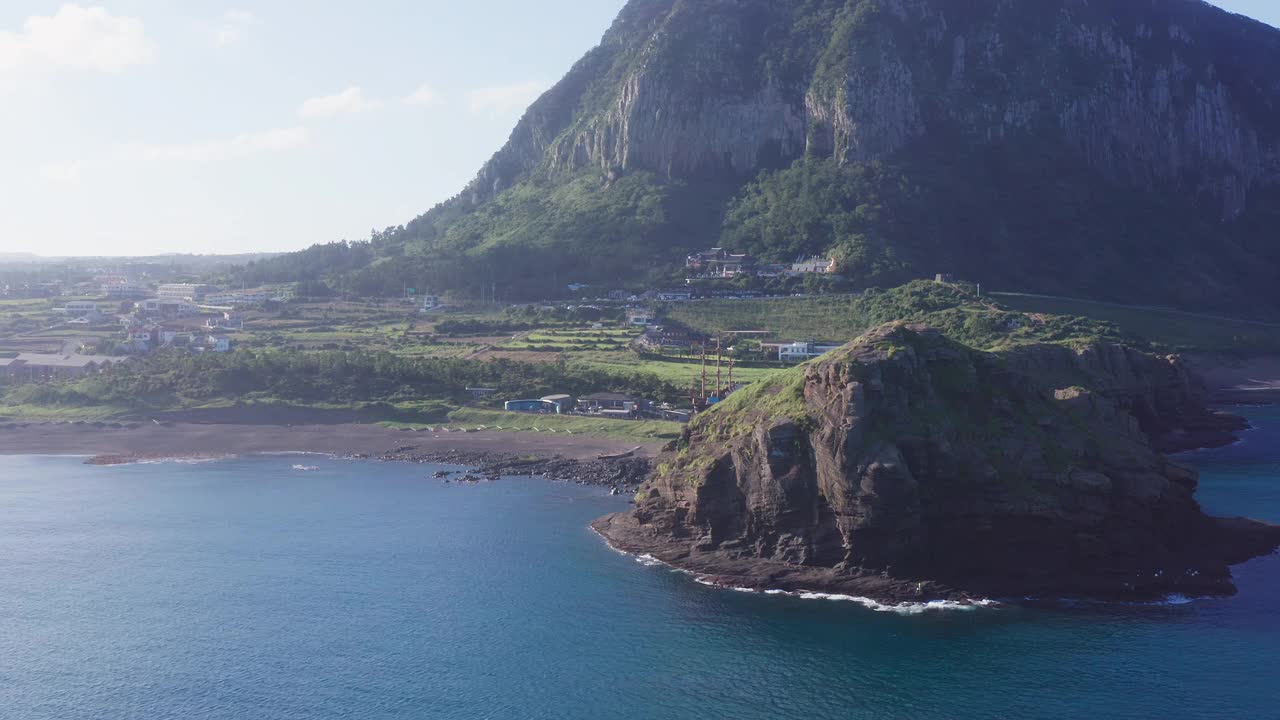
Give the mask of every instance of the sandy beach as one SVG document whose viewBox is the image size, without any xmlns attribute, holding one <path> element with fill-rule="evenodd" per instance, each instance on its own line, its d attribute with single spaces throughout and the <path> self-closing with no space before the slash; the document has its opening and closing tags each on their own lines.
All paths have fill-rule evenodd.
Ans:
<svg viewBox="0 0 1280 720">
<path fill-rule="evenodd" d="M 514 457 L 562 457 L 581 460 L 593 459 L 602 454 L 625 452 L 635 447 L 635 442 L 566 434 L 491 432 L 405 432 L 376 425 L 294 425 L 183 424 L 163 425 L 145 423 L 133 428 L 74 424 L 0 424 L 0 455 L 46 454 L 55 455 L 116 456 L 122 458 L 182 458 L 300 452 L 379 457 L 390 455 L 431 455 L 449 452 Z M 661 447 L 661 442 L 641 447 L 636 456 L 653 456 Z"/>
</svg>

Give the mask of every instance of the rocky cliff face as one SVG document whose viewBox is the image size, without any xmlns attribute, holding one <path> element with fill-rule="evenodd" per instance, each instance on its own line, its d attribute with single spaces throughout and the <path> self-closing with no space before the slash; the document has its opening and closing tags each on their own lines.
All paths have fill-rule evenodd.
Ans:
<svg viewBox="0 0 1280 720">
<path fill-rule="evenodd" d="M 960 136 L 974 142 L 995 142 L 1018 135 L 1059 138 L 1106 175 L 1140 187 L 1172 186 L 1213 204 L 1229 220 L 1245 210 L 1251 190 L 1280 179 L 1280 82 L 1272 69 L 1280 65 L 1280 32 L 1192 0 L 1140 3 L 1123 0 L 1049 0 L 1035 3 L 1001 0 L 632 0 L 598 47 L 528 111 L 505 148 L 483 169 L 468 197 L 487 200 L 525 175 L 578 168 L 652 171 L 683 178 L 725 174 L 748 178 L 763 168 L 810 154 L 849 162 L 883 159 L 921 139 Z"/>
<path fill-rule="evenodd" d="M 332 269 L 326 280 L 354 294 L 397 293 L 407 285 L 474 293 L 480 288 L 504 288 L 510 299 L 544 299 L 549 288 L 578 281 L 639 287 L 666 283 L 690 251 L 723 244 L 773 264 L 816 253 L 835 257 L 850 286 L 887 288 L 942 271 L 999 289 L 1266 315 L 1280 312 L 1274 279 L 1280 268 L 1280 70 L 1280 31 L 1191 0 L 630 0 L 600 43 L 528 110 L 507 142 L 460 195 L 402 226 L 375 235 L 371 249 Z M 263 278 L 309 280 L 333 262 L 322 246 L 305 258 L 289 256 L 261 265 Z"/>
<path fill-rule="evenodd" d="M 1237 439 L 1235 433 L 1247 429 L 1247 423 L 1237 416 L 1208 409 L 1210 394 L 1202 378 L 1179 356 L 1158 357 L 1125 345 L 1101 342 L 1077 349 L 1047 344 L 1018 348 L 1002 354 L 1003 361 L 1011 371 L 1057 388 L 1082 387 L 1104 398 L 1119 410 L 1132 416 L 1154 449 L 1160 452 L 1176 452 L 1230 444 Z"/>
<path fill-rule="evenodd" d="M 596 528 L 621 549 L 647 554 L 729 584 L 759 588 L 826 590 L 898 600 L 983 596 L 1082 595 L 1105 597 L 1153 597 L 1169 593 L 1224 594 L 1234 592 L 1228 566 L 1280 546 L 1280 528 L 1244 520 L 1221 521 L 1205 516 L 1195 500 L 1196 472 L 1155 452 L 1134 409 L 1194 409 L 1198 391 L 1175 360 L 1133 355 L 1113 347 L 1080 353 L 1058 348 L 1034 348 L 1009 357 L 979 354 L 926 329 L 896 324 L 879 328 L 831 355 L 769 383 L 748 389 L 693 423 L 678 443 L 658 459 L 655 474 L 638 494 L 636 510 L 600 520 Z M 1095 385 L 1061 384 L 1072 379 Z"/>
</svg>

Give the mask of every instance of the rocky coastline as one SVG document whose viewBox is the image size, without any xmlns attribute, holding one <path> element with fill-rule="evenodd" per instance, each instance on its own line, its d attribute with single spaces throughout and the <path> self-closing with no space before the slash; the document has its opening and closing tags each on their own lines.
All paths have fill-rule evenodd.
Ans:
<svg viewBox="0 0 1280 720">
<path fill-rule="evenodd" d="M 401 462 L 419 464 L 444 464 L 468 468 L 466 475 L 483 478 L 516 477 L 532 477 L 612 488 L 631 494 L 646 480 L 651 471 L 651 461 L 644 457 L 609 459 L 574 458 L 557 455 L 544 457 L 532 456 L 518 456 L 495 451 L 477 451 L 449 450 L 426 453 L 416 453 L 406 449 L 389 452 L 378 458 L 384 462 Z M 452 478 L 452 475 L 442 475 L 440 479 Z"/>
<path fill-rule="evenodd" d="M 758 590 L 809 591 L 860 596 L 886 602 L 967 601 L 981 598 L 1086 597 L 1108 600 L 1154 600 L 1173 594 L 1201 596 L 1234 594 L 1230 566 L 1280 547 L 1280 527 L 1252 520 L 1209 518 L 1195 500 L 1197 472 L 1161 453 L 1229 442 L 1246 426 L 1240 418 L 1207 410 L 1203 384 L 1175 358 L 1160 358 L 1116 346 L 1069 349 L 1050 345 L 995 355 L 972 351 L 924 327 L 893 324 L 872 331 L 823 359 L 746 392 L 696 421 L 654 461 L 654 474 L 636 495 L 636 510 L 599 519 L 593 526 L 617 550 L 651 557 L 716 584 Z"/>
<path fill-rule="evenodd" d="M 494 480 L 504 477 L 534 477 L 556 482 L 568 482 L 610 488 L 617 493 L 631 495 L 651 472 L 651 460 L 644 456 L 607 459 L 569 456 L 549 450 L 545 453 L 521 455 L 489 449 L 455 449 L 424 452 L 413 446 L 405 446 L 375 454 L 357 452 L 333 455 L 341 459 L 414 464 L 449 465 L 465 469 L 456 471 L 441 471 L 432 476 L 436 479 L 461 480 L 468 478 Z M 216 461 L 237 457 L 236 453 L 216 452 L 196 452 L 179 454 L 159 452 L 137 452 L 133 453 L 103 453 L 86 458 L 85 465 L 109 466 L 158 461 Z"/>
</svg>

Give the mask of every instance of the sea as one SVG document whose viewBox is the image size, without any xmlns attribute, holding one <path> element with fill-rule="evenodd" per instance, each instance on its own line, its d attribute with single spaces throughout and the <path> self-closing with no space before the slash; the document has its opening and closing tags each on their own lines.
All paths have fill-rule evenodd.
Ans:
<svg viewBox="0 0 1280 720">
<path fill-rule="evenodd" d="M 600 489 L 517 477 L 473 486 L 429 479 L 438 467 L 283 456 L 200 463 L 162 462 L 113 467 L 86 466 L 80 457 L 0 457 L 0 718 L 17 720 L 626 719 L 1099 719 L 1280 719 L 1280 555 L 1236 567 L 1240 595 L 1221 599 L 1171 598 L 1163 603 L 1014 605 L 970 609 L 875 606 L 853 600 L 756 594 L 707 587 L 690 576 L 614 552 L 587 527 L 590 520 L 628 506 Z M 1258 426 L 1235 446 L 1183 456 L 1204 471 L 1200 499 L 1210 512 L 1280 521 L 1280 408 L 1240 408 Z"/>
</svg>

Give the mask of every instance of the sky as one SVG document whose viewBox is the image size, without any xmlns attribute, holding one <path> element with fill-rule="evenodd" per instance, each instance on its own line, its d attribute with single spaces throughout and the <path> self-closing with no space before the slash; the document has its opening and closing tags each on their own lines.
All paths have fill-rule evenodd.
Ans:
<svg viewBox="0 0 1280 720">
<path fill-rule="evenodd" d="M 357 2 L 306 0 L 5 0 L 0 3 L 0 252 L 32 252 L 42 255 L 142 255 L 174 252 L 213 254 L 285 251 L 334 240 L 367 238 L 371 229 L 402 224 L 460 191 L 505 140 L 526 107 L 599 40 L 625 0 L 364 0 Z M 1280 26 L 1280 4 L 1272 0 L 1216 0 L 1226 8 Z"/>
</svg>

